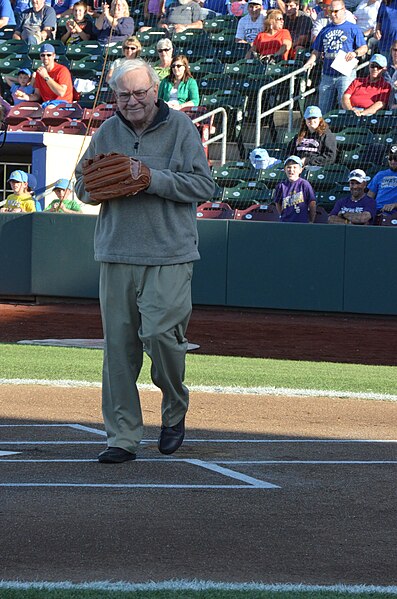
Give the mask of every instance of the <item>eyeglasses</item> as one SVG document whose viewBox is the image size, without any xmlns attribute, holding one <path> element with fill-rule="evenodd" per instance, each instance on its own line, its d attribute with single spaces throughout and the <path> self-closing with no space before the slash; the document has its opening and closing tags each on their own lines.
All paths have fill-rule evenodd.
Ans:
<svg viewBox="0 0 397 599">
<path fill-rule="evenodd" d="M 186 65 L 182 64 L 173 64 L 171 68 L 182 68 Z"/>
<path fill-rule="evenodd" d="M 159 48 L 158 53 L 163 53 L 168 52 L 172 49 L 168 48 L 166 49 L 160 49 Z"/>
<path fill-rule="evenodd" d="M 152 84 L 150 87 L 145 90 L 139 90 L 131 92 L 122 92 L 118 94 L 117 95 L 117 100 L 121 103 L 126 104 L 130 101 L 131 97 L 134 97 L 137 101 L 141 101 L 145 99 L 149 90 L 154 86 Z"/>
<path fill-rule="evenodd" d="M 369 66 L 369 68 L 376 69 L 381 69 L 384 68 L 379 65 L 374 63 L 371 63 Z"/>
<path fill-rule="evenodd" d="M 330 11 L 331 14 L 336 14 L 344 9 L 342 7 L 341 9 L 331 10 Z"/>
<path fill-rule="evenodd" d="M 125 51 L 126 50 L 136 51 L 139 49 L 136 47 L 130 46 L 126 46 L 122 49 Z"/>
<path fill-rule="evenodd" d="M 282 17 L 278 17 L 274 20 L 278 21 L 282 21 L 285 19 Z"/>
<path fill-rule="evenodd" d="M 40 53 L 40 57 L 49 57 L 53 55 L 53 53 Z"/>
</svg>

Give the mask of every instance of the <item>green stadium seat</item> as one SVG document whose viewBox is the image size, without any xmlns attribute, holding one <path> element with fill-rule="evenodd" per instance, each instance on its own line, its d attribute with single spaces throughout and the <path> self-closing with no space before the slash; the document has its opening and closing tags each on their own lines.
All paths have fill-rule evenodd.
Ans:
<svg viewBox="0 0 397 599">
<path fill-rule="evenodd" d="M 103 68 L 103 60 L 97 60 L 93 57 L 89 56 L 85 56 L 82 60 L 72 60 L 70 64 L 70 69 L 72 73 L 73 77 L 85 78 L 94 79 L 100 76 L 101 72 Z"/>
<path fill-rule="evenodd" d="M 216 51 L 216 57 L 220 59 L 222 63 L 226 64 L 229 63 L 234 63 L 245 58 L 247 51 L 246 44 L 239 44 L 235 43 L 232 47 L 219 47 Z"/>
<path fill-rule="evenodd" d="M 244 182 L 249 181 L 255 181 L 257 177 L 257 172 L 256 170 L 249 161 L 230 161 L 218 167 L 212 167 L 212 175 L 217 184 L 222 187 L 232 187 L 244 185 Z"/>
<path fill-rule="evenodd" d="M 367 127 L 372 133 L 378 134 L 387 133 L 397 128 L 397 115 L 396 111 L 390 110 L 384 110 L 376 112 L 376 114 L 360 118 L 363 120 L 363 126 Z"/>
<path fill-rule="evenodd" d="M 244 209 L 254 204 L 263 204 L 272 202 L 273 190 L 267 188 L 263 182 L 253 181 L 245 181 L 244 183 L 231 188 L 225 188 L 224 199 L 226 201 L 234 208 Z"/>
<path fill-rule="evenodd" d="M 195 62 L 190 62 L 190 70 L 194 76 L 204 76 L 208 74 L 220 74 L 224 72 L 224 66 L 219 59 L 210 57 L 211 58 L 203 58 Z"/>
<path fill-rule="evenodd" d="M 14 55 L 11 57 L 6 57 L 0 58 L 0 72 L 4 74 L 8 74 L 14 71 L 18 71 L 19 69 L 24 68 L 32 69 L 32 61 L 27 54 L 21 54 L 19 55 Z"/>
<path fill-rule="evenodd" d="M 27 43 L 23 40 L 9 39 L 11 40 L 0 40 L 0 57 L 13 57 L 14 54 L 20 55 L 24 55 L 28 54 L 29 47 Z"/>
<path fill-rule="evenodd" d="M 337 145 L 340 150 L 342 149 L 345 150 L 353 149 L 358 146 L 366 146 L 373 143 L 374 139 L 373 133 L 368 129 L 361 127 L 355 126 L 357 127 L 349 127 L 344 129 L 336 134 Z"/>
<path fill-rule="evenodd" d="M 151 46 L 156 44 L 161 39 L 165 39 L 166 35 L 166 29 L 161 29 L 152 28 L 143 32 L 137 32 L 136 35 L 143 47 L 144 46 Z"/>
<path fill-rule="evenodd" d="M 156 46 L 156 44 L 155 44 L 151 46 L 143 46 L 140 54 L 140 58 L 147 60 L 152 63 L 158 61 L 158 54 Z"/>
<path fill-rule="evenodd" d="M 279 182 L 285 180 L 285 173 L 282 164 L 280 165 L 276 165 L 272 167 L 265 169 L 261 169 L 257 171 L 257 180 L 265 183 L 269 189 L 274 189 Z"/>
<path fill-rule="evenodd" d="M 224 15 L 213 19 L 209 19 L 204 22 L 204 30 L 210 33 L 220 33 L 226 31 L 231 30 L 235 33 L 237 26 L 237 21 L 235 17 L 231 15 Z"/>
<path fill-rule="evenodd" d="M 344 185 L 348 180 L 350 170 L 344 165 L 335 164 L 336 165 L 325 166 L 315 170 L 308 170 L 306 174 L 306 178 L 311 184 L 315 191 L 323 191 L 332 190 L 337 184 Z"/>
<path fill-rule="evenodd" d="M 349 127 L 353 128 L 361 125 L 361 117 L 357 117 L 352 111 L 348 111 L 343 109 L 330 111 L 328 114 L 324 115 L 324 119 L 334 133 L 341 131 Z"/>
<path fill-rule="evenodd" d="M 8 40 L 12 39 L 15 30 L 15 26 L 8 26 L 8 25 L 0 29 L 0 40 Z"/>
<path fill-rule="evenodd" d="M 66 47 L 61 40 L 51 40 L 50 42 L 55 49 L 56 56 L 58 57 L 66 54 Z M 29 46 L 29 50 L 28 54 L 32 59 L 36 59 L 40 57 L 40 49 L 43 44 L 37 44 Z"/>
<path fill-rule="evenodd" d="M 221 74 L 209 74 L 201 78 L 197 78 L 198 87 L 199 87 L 200 94 L 211 94 L 223 88 L 227 89 L 231 89 L 233 84 L 231 79 L 227 75 Z"/>
<path fill-rule="evenodd" d="M 103 54 L 103 48 L 97 41 L 93 40 L 88 40 L 86 41 L 82 41 L 78 43 L 68 45 L 66 51 L 66 56 L 71 60 L 78 60 L 87 56 L 91 56 L 100 59 Z"/>
</svg>

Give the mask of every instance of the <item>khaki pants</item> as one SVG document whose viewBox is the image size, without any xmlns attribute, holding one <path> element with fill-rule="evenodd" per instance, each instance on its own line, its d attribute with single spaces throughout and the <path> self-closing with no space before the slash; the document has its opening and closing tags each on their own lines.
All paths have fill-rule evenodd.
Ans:
<svg viewBox="0 0 397 599">
<path fill-rule="evenodd" d="M 184 381 L 187 344 L 185 334 L 191 313 L 191 280 L 193 267 L 192 263 L 162 266 L 142 266 L 112 263 L 101 263 L 100 276 L 100 299 L 105 341 L 102 389 L 102 411 L 108 439 L 108 446 L 119 447 L 134 453 L 143 436 L 143 422 L 139 394 L 136 384 L 143 361 L 143 350 L 147 353 L 152 361 L 151 374 L 153 383 L 162 390 L 162 425 L 173 426 L 182 419 L 188 408 L 189 396 Z"/>
</svg>

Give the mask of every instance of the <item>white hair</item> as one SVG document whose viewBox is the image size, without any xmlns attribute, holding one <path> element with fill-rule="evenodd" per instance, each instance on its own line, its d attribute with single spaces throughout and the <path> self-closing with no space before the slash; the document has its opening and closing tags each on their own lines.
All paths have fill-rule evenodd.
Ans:
<svg viewBox="0 0 397 599">
<path fill-rule="evenodd" d="M 118 90 L 118 80 L 131 71 L 144 68 L 147 72 L 153 86 L 159 85 L 160 81 L 158 74 L 154 70 L 147 62 L 142 59 L 134 59 L 123 61 L 121 65 L 115 69 L 109 82 L 110 87 L 114 90 Z"/>
</svg>

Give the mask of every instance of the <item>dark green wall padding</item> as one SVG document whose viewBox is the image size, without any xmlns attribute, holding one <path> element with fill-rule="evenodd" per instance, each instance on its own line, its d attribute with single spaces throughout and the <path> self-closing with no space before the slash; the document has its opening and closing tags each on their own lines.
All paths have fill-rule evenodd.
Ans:
<svg viewBox="0 0 397 599">
<path fill-rule="evenodd" d="M 360 227 L 336 225 L 310 225 L 212 220 L 198 220 L 201 260 L 195 263 L 193 282 L 193 304 L 294 310 L 397 315 L 397 234 L 394 228 L 382 227 Z M 98 297 L 99 266 L 93 259 L 93 242 L 96 217 L 87 215 L 61 215 L 49 213 L 23 214 L 0 214 L 0 297 L 36 296 L 94 299 Z"/>
</svg>

